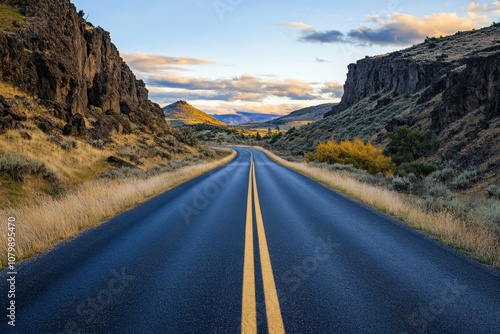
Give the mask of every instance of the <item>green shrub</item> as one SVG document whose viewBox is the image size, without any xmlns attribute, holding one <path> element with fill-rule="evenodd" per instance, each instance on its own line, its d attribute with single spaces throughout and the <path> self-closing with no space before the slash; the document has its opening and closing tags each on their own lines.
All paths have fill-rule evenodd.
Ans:
<svg viewBox="0 0 500 334">
<path fill-rule="evenodd" d="M 397 191 L 400 192 L 406 193 L 410 193 L 412 189 L 412 184 L 409 178 L 407 177 L 400 177 L 398 176 L 393 178 L 392 183 L 392 188 Z"/>
<path fill-rule="evenodd" d="M 455 170 L 451 168 L 445 168 L 441 170 L 438 170 L 429 175 L 430 178 L 438 182 L 444 182 L 446 183 L 450 182 L 455 178 L 456 174 Z"/>
<path fill-rule="evenodd" d="M 134 168 L 125 167 L 121 167 L 119 168 L 107 170 L 103 173 L 103 178 L 108 179 L 123 179 L 140 178 L 144 176 L 144 174 L 141 170 Z"/>
<path fill-rule="evenodd" d="M 99 139 L 95 140 L 91 140 L 87 143 L 90 145 L 94 147 L 95 148 L 102 150 L 104 149 L 104 141 L 102 139 Z"/>
<path fill-rule="evenodd" d="M 279 139 L 284 135 L 280 132 L 273 134 L 270 141 L 270 144 L 273 144 L 279 140 Z"/>
<path fill-rule="evenodd" d="M 407 126 L 399 126 L 394 133 L 387 133 L 387 136 L 391 141 L 384 151 L 384 154 L 390 156 L 397 165 L 400 165 L 404 163 L 411 163 L 420 158 L 435 146 L 435 137 L 433 133 L 429 132 L 421 132 L 416 130 L 412 130 Z"/>
<path fill-rule="evenodd" d="M 479 171 L 477 170 L 471 170 L 469 171 L 465 171 L 456 177 L 451 184 L 452 188 L 455 189 L 460 190 L 464 190 L 470 188 L 473 184 L 474 182 L 478 180 L 479 176 Z"/>
<path fill-rule="evenodd" d="M 65 139 L 60 143 L 61 148 L 62 148 L 66 151 L 70 151 L 76 148 L 77 146 L 77 140 L 76 142 L 75 138 L 69 137 Z"/>
<path fill-rule="evenodd" d="M 444 183 L 436 183 L 431 186 L 429 190 L 429 194 L 432 198 L 437 199 L 450 200 L 453 198 L 453 194 Z"/>
<path fill-rule="evenodd" d="M 416 175 L 426 176 L 436 171 L 436 166 L 431 164 L 427 164 L 419 162 L 414 162 L 410 163 L 404 163 L 397 168 L 397 174 L 401 176 L 405 176 L 412 173 Z"/>
<path fill-rule="evenodd" d="M 53 186 L 57 188 L 61 186 L 61 181 L 57 174 L 47 168 L 44 162 L 40 160 L 30 158 L 20 154 L 3 154 L 0 158 L 0 172 L 9 175 L 14 181 L 23 182 L 28 175 L 41 175 L 44 180 L 48 182 Z"/>
<path fill-rule="evenodd" d="M 297 128 L 293 127 L 289 129 L 286 133 L 287 136 L 292 134 L 297 130 L 295 129 Z"/>
<path fill-rule="evenodd" d="M 489 185 L 485 190 L 488 196 L 492 198 L 500 199 L 500 187 L 496 185 Z"/>
</svg>

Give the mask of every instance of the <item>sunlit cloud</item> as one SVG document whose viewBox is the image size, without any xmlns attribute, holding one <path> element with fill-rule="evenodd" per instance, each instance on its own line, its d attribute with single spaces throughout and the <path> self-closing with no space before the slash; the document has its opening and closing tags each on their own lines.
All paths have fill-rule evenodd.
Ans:
<svg viewBox="0 0 500 334">
<path fill-rule="evenodd" d="M 333 81 L 329 81 L 331 82 L 326 82 L 320 91 L 321 94 L 326 94 L 331 98 L 341 98 L 344 92 L 344 89 L 343 84 Z"/>
<path fill-rule="evenodd" d="M 233 77 L 208 78 L 185 75 L 180 75 L 178 71 L 186 71 L 195 66 L 203 66 L 218 65 L 214 62 L 209 60 L 187 57 L 174 57 L 142 53 L 121 54 L 129 65 L 146 83 L 152 100 L 162 105 L 166 105 L 179 100 L 194 101 L 207 104 L 212 107 L 208 111 L 220 113 L 220 107 L 229 112 L 263 112 L 269 114 L 275 113 L 282 114 L 311 105 L 319 101 L 323 103 L 332 99 L 340 99 L 342 92 L 337 88 L 341 85 L 314 83 L 291 78 L 280 78 L 273 75 L 258 75 L 244 74 Z M 307 25 L 296 22 L 292 24 L 301 29 L 308 29 Z M 327 62 L 318 57 L 317 62 Z"/>
<path fill-rule="evenodd" d="M 476 14 L 479 12 L 490 11 L 496 9 L 496 3 L 500 5 L 500 1 L 487 5 L 487 7 L 483 4 L 476 7 L 472 6 L 468 13 L 468 17 L 461 17 L 454 13 L 437 13 L 425 16 L 421 18 L 407 14 L 397 13 L 392 14 L 387 17 L 383 17 L 376 15 L 370 15 L 366 17 L 367 26 L 362 26 L 351 30 L 346 33 L 336 30 L 317 30 L 313 28 L 301 29 L 299 25 L 288 25 L 301 30 L 301 36 L 297 39 L 302 42 L 319 43 L 350 43 L 355 45 L 368 46 L 373 44 L 380 45 L 409 45 L 422 42 L 427 36 L 431 37 L 448 36 L 458 31 L 471 30 L 485 25 L 492 22 L 488 17 Z"/>
<path fill-rule="evenodd" d="M 435 37 L 450 35 L 458 31 L 469 30 L 479 28 L 478 23 L 468 18 L 463 18 L 454 13 L 439 13 L 430 15 L 420 18 L 406 14 L 401 14 L 397 13 L 390 16 L 388 20 L 382 22 L 376 27 L 362 27 L 349 31 L 348 36 L 352 39 L 363 42 L 382 45 L 394 44 L 401 45 L 406 45 L 420 43 L 428 36 Z"/>
<path fill-rule="evenodd" d="M 291 28 L 295 28 L 305 30 L 314 30 L 313 27 L 305 23 L 301 22 L 286 22 L 281 24 L 281 25 L 286 26 Z"/>
<path fill-rule="evenodd" d="M 162 70 L 162 71 L 169 70 L 179 70 L 183 71 L 188 70 L 185 66 L 196 65 L 208 65 L 215 64 L 215 62 L 209 60 L 186 57 L 172 57 L 138 52 L 136 53 L 122 53 L 121 55 L 125 62 L 133 69 L 139 72 L 148 72 Z"/>
<path fill-rule="evenodd" d="M 500 16 L 500 1 L 497 0 L 490 3 L 482 3 L 474 1 L 470 2 L 466 9 L 467 12 L 480 13 L 495 13 Z"/>
<path fill-rule="evenodd" d="M 167 74 L 153 74 L 146 78 L 146 82 L 148 86 L 172 89 L 179 89 L 186 90 L 198 98 L 200 95 L 200 91 L 205 91 L 201 95 L 206 95 L 211 100 L 214 96 L 223 97 L 221 100 L 232 101 L 262 101 L 267 97 L 272 96 L 288 98 L 294 100 L 313 100 L 319 98 L 314 93 L 314 83 L 304 82 L 294 79 L 285 79 L 281 80 L 272 78 L 262 78 L 248 74 L 244 74 L 238 77 L 212 79 L 180 76 L 169 73 Z"/>
</svg>

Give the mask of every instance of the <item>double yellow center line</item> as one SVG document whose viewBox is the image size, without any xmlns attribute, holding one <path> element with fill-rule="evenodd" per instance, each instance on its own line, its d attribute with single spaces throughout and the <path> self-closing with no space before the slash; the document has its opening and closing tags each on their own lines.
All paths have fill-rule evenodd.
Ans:
<svg viewBox="0 0 500 334">
<path fill-rule="evenodd" d="M 251 152 L 246 219 L 245 242 L 243 288 L 241 330 L 242 334 L 257 334 L 257 321 L 255 277 L 253 231 L 253 204 L 255 204 L 255 212 L 262 274 L 268 330 L 269 334 L 280 334 L 285 333 L 272 267 L 267 243 L 257 188 L 255 169 L 253 158 L 253 154 Z"/>
</svg>

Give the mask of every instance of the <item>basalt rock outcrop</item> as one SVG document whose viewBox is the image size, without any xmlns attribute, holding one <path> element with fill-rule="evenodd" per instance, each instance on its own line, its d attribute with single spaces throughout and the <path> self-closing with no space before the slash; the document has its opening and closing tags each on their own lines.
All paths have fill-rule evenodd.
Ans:
<svg viewBox="0 0 500 334">
<path fill-rule="evenodd" d="M 87 136 L 97 139 L 108 135 L 112 130 L 129 132 L 132 127 L 159 135 L 172 129 L 164 120 L 161 108 L 148 99 L 148 92 L 143 81 L 138 80 L 121 57 L 108 32 L 85 21 L 69 0 L 46 0 L 42 1 L 22 0 L 5 0 L 4 3 L 18 9 L 25 18 L 25 22 L 16 24 L 17 30 L 0 30 L 0 80 L 31 96 L 54 116 L 64 121 L 65 125 L 62 129 L 50 127 L 48 121 L 38 120 L 41 127 L 47 131 L 60 131 L 66 135 Z M 15 126 L 16 119 L 4 101 L 0 99 L 0 128 Z"/>
</svg>

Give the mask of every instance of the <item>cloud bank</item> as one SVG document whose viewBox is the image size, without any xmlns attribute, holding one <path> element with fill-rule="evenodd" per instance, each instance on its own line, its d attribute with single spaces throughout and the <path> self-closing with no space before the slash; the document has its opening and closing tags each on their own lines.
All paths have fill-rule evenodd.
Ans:
<svg viewBox="0 0 500 334">
<path fill-rule="evenodd" d="M 469 12 L 468 17 L 461 17 L 454 13 L 437 13 L 425 16 L 421 18 L 407 14 L 399 13 L 392 14 L 387 17 L 383 17 L 371 15 L 366 17 L 369 26 L 361 26 L 344 33 L 337 30 L 316 30 L 305 23 L 297 22 L 290 22 L 287 26 L 301 30 L 301 35 L 298 40 L 302 42 L 319 43 L 347 43 L 366 46 L 369 45 L 408 45 L 420 43 L 427 37 L 436 37 L 450 35 L 458 31 L 471 30 L 480 27 L 482 23 L 491 22 L 488 17 L 477 15 L 477 13 L 493 12 L 500 9 L 500 1 L 496 1 L 491 4 L 482 4 L 473 2 L 468 6 L 467 11 Z M 475 16 L 470 14 L 475 12 Z"/>
</svg>

